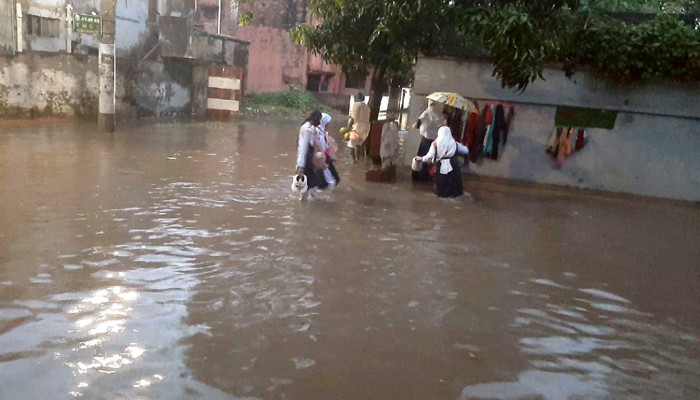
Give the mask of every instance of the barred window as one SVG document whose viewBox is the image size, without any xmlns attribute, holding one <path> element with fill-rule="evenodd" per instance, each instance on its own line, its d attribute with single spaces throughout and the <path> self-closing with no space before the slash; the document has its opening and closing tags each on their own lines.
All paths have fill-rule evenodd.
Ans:
<svg viewBox="0 0 700 400">
<path fill-rule="evenodd" d="M 40 37 L 48 37 L 52 38 L 59 37 L 60 21 L 59 19 L 47 18 L 34 15 L 28 14 L 26 20 L 26 31 L 28 35 Z"/>
</svg>

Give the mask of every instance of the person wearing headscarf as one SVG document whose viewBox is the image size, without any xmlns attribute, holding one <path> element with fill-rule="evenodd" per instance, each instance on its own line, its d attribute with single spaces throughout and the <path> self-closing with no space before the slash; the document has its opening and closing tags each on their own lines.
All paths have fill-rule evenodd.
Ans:
<svg viewBox="0 0 700 400">
<path fill-rule="evenodd" d="M 435 189 L 437 197 L 457 197 L 463 195 L 463 189 L 461 173 L 459 163 L 457 159 L 457 155 L 466 155 L 470 152 L 467 147 L 455 141 L 452 135 L 450 128 L 446 126 L 439 127 L 437 138 L 431 144 L 427 153 L 423 157 L 418 156 L 414 157 L 417 161 L 421 161 L 425 164 L 435 164 Z"/>
<path fill-rule="evenodd" d="M 445 118 L 443 113 L 444 107 L 442 103 L 431 101 L 427 109 L 423 111 L 419 118 L 412 126 L 413 129 L 418 129 L 421 136 L 421 141 L 418 149 L 417 156 L 421 157 L 427 154 L 432 142 L 437 138 L 438 130 L 442 124 Z M 428 182 L 434 180 L 429 173 L 429 167 L 425 164 L 420 171 L 413 171 L 412 178 L 415 181 L 421 181 Z"/>
<path fill-rule="evenodd" d="M 363 144 L 369 135 L 371 126 L 370 121 L 370 109 L 368 105 L 364 103 L 365 97 L 361 92 L 357 94 L 355 103 L 353 105 L 351 114 L 348 123 L 348 128 L 354 132 L 348 142 L 348 147 L 350 147 L 354 163 L 358 161 L 362 153 L 360 149 Z"/>
<path fill-rule="evenodd" d="M 329 137 L 329 130 L 328 126 L 332 119 L 330 115 L 326 113 L 322 113 L 322 115 L 319 126 L 316 128 L 317 134 L 317 139 L 320 146 L 326 156 L 326 161 L 327 167 L 322 172 L 324 182 L 319 184 L 319 188 L 323 189 L 327 187 L 334 187 L 338 185 L 340 178 L 335 167 L 331 156 L 335 149 L 332 148 L 331 143 L 332 138 Z"/>
<path fill-rule="evenodd" d="M 312 197 L 316 197 L 316 190 L 323 178 L 320 172 L 318 160 L 314 166 L 314 158 L 318 158 L 318 153 L 322 151 L 317 136 L 317 128 L 321 122 L 322 115 L 320 111 L 314 110 L 306 119 L 299 128 L 296 167 L 296 174 L 305 174 L 309 190 L 303 195 L 302 200 L 306 198 L 309 193 Z"/>
</svg>

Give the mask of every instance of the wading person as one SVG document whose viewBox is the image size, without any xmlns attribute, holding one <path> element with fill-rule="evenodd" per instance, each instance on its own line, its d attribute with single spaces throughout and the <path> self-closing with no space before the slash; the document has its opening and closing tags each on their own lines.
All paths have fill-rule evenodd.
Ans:
<svg viewBox="0 0 700 400">
<path fill-rule="evenodd" d="M 316 197 L 317 189 L 323 178 L 321 172 L 325 167 L 325 156 L 317 138 L 317 128 L 320 124 L 322 116 L 320 111 L 314 110 L 306 119 L 299 128 L 296 168 L 296 175 L 302 174 L 306 176 L 306 182 L 309 190 L 301 196 L 301 200 L 305 200 L 310 193 L 312 197 Z M 323 158 L 322 162 L 320 159 L 321 155 Z"/>
<path fill-rule="evenodd" d="M 370 132 L 370 108 L 364 103 L 365 97 L 363 93 L 357 93 L 356 100 L 353 105 L 351 115 L 348 121 L 348 129 L 355 132 L 350 138 L 348 142 L 348 147 L 350 147 L 353 160 L 353 162 L 357 162 L 362 154 L 363 156 L 362 146 Z"/>
<path fill-rule="evenodd" d="M 462 196 L 463 192 L 463 188 L 460 168 L 457 155 L 468 155 L 468 148 L 454 140 L 450 128 L 446 126 L 439 127 L 437 139 L 433 141 L 429 147 L 427 154 L 422 157 L 416 155 L 415 160 L 421 161 L 425 164 L 433 164 L 435 168 L 434 176 L 435 184 L 435 191 L 437 196 L 445 198 Z"/>
<path fill-rule="evenodd" d="M 319 126 L 317 128 L 317 139 L 320 144 L 323 151 L 326 156 L 326 161 L 327 167 L 322 171 L 324 182 L 319 185 L 319 189 L 323 189 L 327 187 L 332 188 L 338 185 L 340 181 L 340 178 L 334 165 L 333 157 L 338 148 L 335 142 L 329 134 L 329 125 L 332 119 L 330 115 L 322 112 L 322 115 Z"/>
<path fill-rule="evenodd" d="M 443 123 L 445 117 L 443 113 L 444 107 L 443 103 L 434 102 L 430 102 L 428 108 L 421 114 L 419 118 L 412 126 L 413 129 L 418 129 L 421 136 L 421 141 L 418 148 L 417 157 L 424 157 L 428 152 L 432 142 L 437 138 L 439 129 Z M 429 166 L 424 164 L 421 170 L 412 172 L 412 180 L 419 182 L 431 182 L 433 179 L 429 172 Z"/>
</svg>

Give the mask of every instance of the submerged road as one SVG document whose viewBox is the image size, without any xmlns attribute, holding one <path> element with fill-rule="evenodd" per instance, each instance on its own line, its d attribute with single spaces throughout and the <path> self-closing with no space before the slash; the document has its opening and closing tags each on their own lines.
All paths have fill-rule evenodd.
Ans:
<svg viewBox="0 0 700 400">
<path fill-rule="evenodd" d="M 111 137 L 96 133 L 94 125 L 60 122 L 49 125 L 0 125 L 0 399 L 489 399 L 493 398 L 600 399 L 700 399 L 700 210 L 687 206 L 493 188 L 466 183 L 470 196 L 457 200 L 437 200 L 426 187 L 413 187 L 406 171 L 397 185 L 366 184 L 362 165 L 353 166 L 345 149 L 337 165 L 343 180 L 336 190 L 304 203 L 291 199 L 289 186 L 294 164 L 298 122 L 261 119 L 232 123 L 156 123 L 123 127 Z"/>
</svg>

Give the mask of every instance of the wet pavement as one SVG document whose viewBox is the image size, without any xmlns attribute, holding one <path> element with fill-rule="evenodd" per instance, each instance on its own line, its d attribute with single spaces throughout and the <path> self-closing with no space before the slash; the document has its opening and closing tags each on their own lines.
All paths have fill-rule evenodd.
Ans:
<svg viewBox="0 0 700 400">
<path fill-rule="evenodd" d="M 297 121 L 256 120 L 233 124 L 201 123 L 155 123 L 124 127 L 111 137 L 96 133 L 94 125 L 59 122 L 48 125 L 0 125 L 0 399 L 439 399 L 528 398 L 564 399 L 655 398 L 692 399 L 700 397 L 700 212 L 696 207 L 504 189 L 466 184 L 471 195 L 459 200 L 438 200 L 424 187 L 412 187 L 405 167 L 398 185 L 365 184 L 363 167 L 352 166 L 345 152 L 337 164 L 343 179 L 339 188 L 305 204 L 292 199 L 288 190 L 294 163 Z"/>
</svg>

